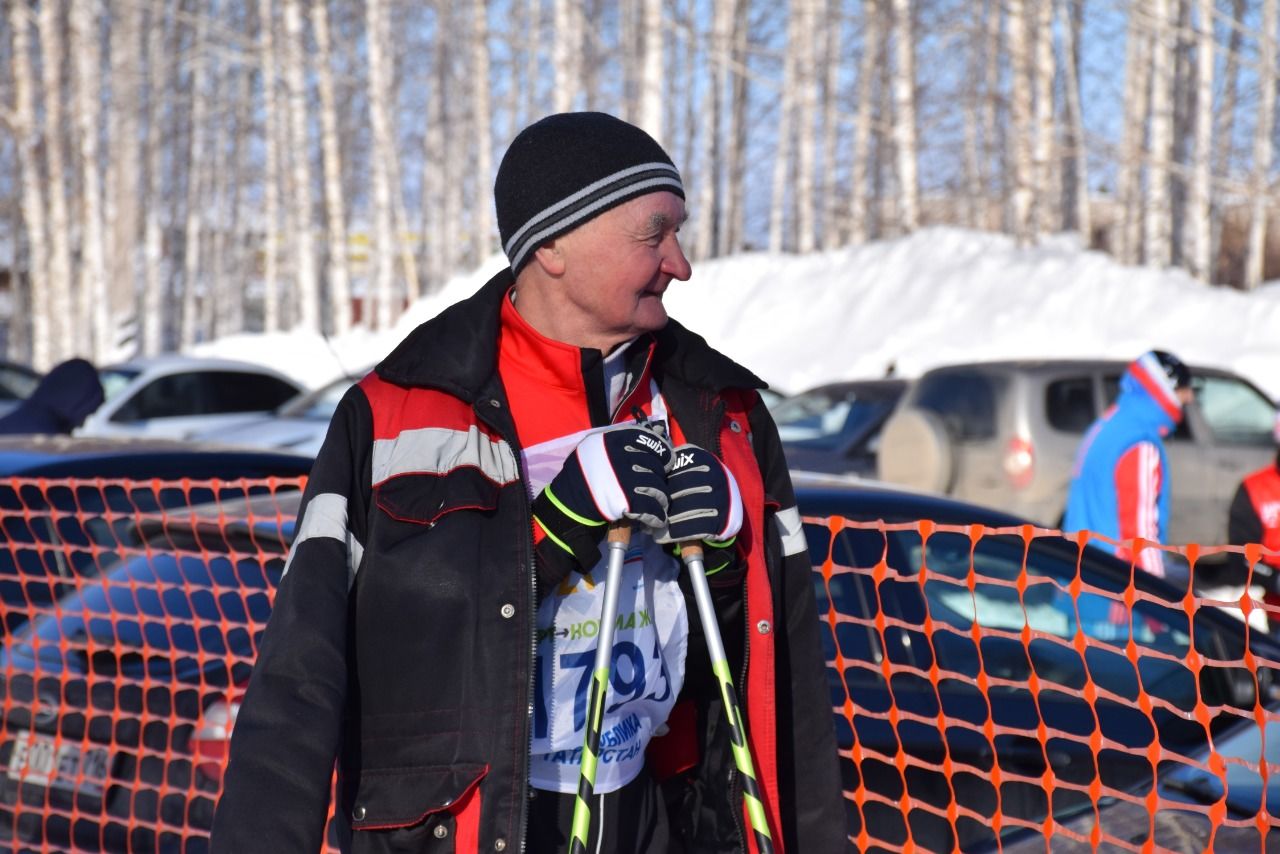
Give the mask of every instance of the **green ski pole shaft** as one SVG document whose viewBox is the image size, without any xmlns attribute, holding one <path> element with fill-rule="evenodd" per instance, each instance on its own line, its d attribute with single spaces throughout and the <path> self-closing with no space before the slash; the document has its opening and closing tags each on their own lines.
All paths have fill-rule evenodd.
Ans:
<svg viewBox="0 0 1280 854">
<path fill-rule="evenodd" d="M 730 671 L 708 585 L 703 560 L 703 551 L 700 542 L 681 543 L 681 555 L 687 567 L 707 645 L 712 669 L 718 680 L 725 712 L 730 728 L 733 755 L 736 767 L 742 778 L 744 801 L 759 854 L 771 854 L 774 850 L 760 790 L 746 737 L 746 729 Z"/>
<path fill-rule="evenodd" d="M 591 818 L 590 800 L 593 795 L 606 694 L 610 678 L 613 641 L 618 602 L 618 590 L 631 532 L 630 524 L 623 522 L 611 524 L 607 533 L 608 562 L 596 652 L 589 696 L 584 745 L 581 759 L 579 783 L 571 827 L 570 854 L 586 854 Z"/>
</svg>

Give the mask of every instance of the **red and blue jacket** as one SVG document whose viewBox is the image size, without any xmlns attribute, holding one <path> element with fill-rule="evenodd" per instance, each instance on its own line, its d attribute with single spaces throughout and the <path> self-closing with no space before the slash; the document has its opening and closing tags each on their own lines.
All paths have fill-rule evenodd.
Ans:
<svg viewBox="0 0 1280 854">
<path fill-rule="evenodd" d="M 1170 508 L 1169 467 L 1162 440 L 1182 418 L 1182 409 L 1172 385 L 1152 355 L 1147 354 L 1130 364 L 1120 383 L 1120 393 L 1116 403 L 1091 426 L 1077 454 L 1064 519 L 1065 531 L 1087 530 L 1115 541 L 1095 540 L 1091 543 L 1127 560 L 1135 559 L 1130 546 L 1135 538 L 1158 544 L 1166 543 Z M 1166 574 L 1161 550 L 1144 547 L 1136 557 L 1139 566 L 1159 576 Z"/>
</svg>

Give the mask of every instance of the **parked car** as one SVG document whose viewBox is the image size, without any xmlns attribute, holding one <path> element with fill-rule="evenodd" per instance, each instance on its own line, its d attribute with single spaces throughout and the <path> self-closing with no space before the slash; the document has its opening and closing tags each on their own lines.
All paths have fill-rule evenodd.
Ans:
<svg viewBox="0 0 1280 854">
<path fill-rule="evenodd" d="M 138 520 L 157 519 L 161 511 L 258 494 L 267 490 L 264 478 L 281 478 L 277 490 L 296 489 L 312 465 L 312 457 L 276 451 L 250 450 L 145 438 L 0 437 L 0 534 L 8 548 L 0 548 L 0 630 L 6 635 L 25 623 L 32 614 L 50 606 L 86 578 L 93 578 L 117 559 L 121 545 L 136 542 Z"/>
<path fill-rule="evenodd" d="M 232 725 L 249 676 L 258 638 L 270 612 L 270 591 L 278 584 L 294 522 L 269 513 L 237 521 L 234 508 L 219 504 L 222 516 L 151 525 L 151 533 L 112 570 L 69 591 L 54 609 L 21 627 L 0 650 L 0 686 L 4 699 L 3 733 L 0 737 L 0 836 L 19 844 L 91 851 L 206 851 Z"/>
<path fill-rule="evenodd" d="M 199 432 L 207 434 L 262 415 L 304 392 L 304 388 L 291 378 L 263 365 L 224 359 L 196 358 L 172 354 L 138 359 L 102 368 L 100 374 L 106 401 L 75 431 L 77 435 L 96 436 L 141 435 L 188 439 Z"/>
<path fill-rule="evenodd" d="M 825 384 L 789 397 L 772 406 L 772 413 L 778 427 L 788 465 L 793 471 L 798 470 L 875 477 L 881 430 L 906 390 L 908 382 L 900 379 L 878 379 Z"/>
<path fill-rule="evenodd" d="M 356 376 L 343 376 L 314 391 L 308 392 L 288 401 L 272 413 L 245 421 L 237 425 L 194 435 L 194 439 L 204 439 L 237 446 L 285 449 L 314 457 L 319 451 L 338 403 L 351 385 L 361 379 L 363 374 Z"/>
<path fill-rule="evenodd" d="M 920 851 L 1044 852 L 1047 817 L 1088 839 L 1095 820 L 1110 835 L 1140 847 L 1154 828 L 1157 850 L 1200 851 L 1210 834 L 1209 805 L 1246 827 L 1217 827 L 1215 851 L 1267 851 L 1255 822 L 1264 799 L 1269 816 L 1280 810 L 1280 775 L 1253 769 L 1280 759 L 1280 694 L 1277 690 L 1280 644 L 1215 607 L 1183 608 L 1185 590 L 1141 572 L 1133 580 L 1133 608 L 1124 606 L 1132 570 L 1108 553 L 1055 536 L 1024 539 L 1025 519 L 945 498 L 874 485 L 827 485 L 812 480 L 796 487 L 804 515 L 888 524 L 832 532 L 826 525 L 805 524 L 815 566 L 833 558 L 830 579 L 817 576 L 819 617 L 833 621 L 825 645 L 854 836 L 865 830 L 875 851 L 902 851 L 911 840 Z M 1162 801 L 1154 823 L 1145 806 L 1153 786 Z M 918 520 L 961 527 L 921 534 Z M 970 536 L 972 524 L 1011 532 Z M 1072 850 L 1070 840 L 1055 834 L 1053 849 Z M 1265 757 L 1259 743 L 1264 718 L 1267 738 Z M 1252 654 L 1253 672 L 1240 664 Z M 1210 768 L 1226 767 L 1225 780 Z M 999 809 L 1002 823 L 988 820 Z"/>
<path fill-rule="evenodd" d="M 1045 360 L 993 362 L 947 366 L 928 371 L 913 384 L 883 429 L 878 465 L 879 479 L 1007 510 L 1051 527 L 1061 524 L 1074 458 L 1087 427 L 1116 399 L 1126 361 Z M 1227 510 L 1241 477 L 1273 460 L 1275 404 L 1251 382 L 1227 370 L 1191 365 L 1194 399 L 1177 430 L 1166 439 L 1172 491 L 1169 541 L 1210 545 L 1226 543 Z"/>
</svg>

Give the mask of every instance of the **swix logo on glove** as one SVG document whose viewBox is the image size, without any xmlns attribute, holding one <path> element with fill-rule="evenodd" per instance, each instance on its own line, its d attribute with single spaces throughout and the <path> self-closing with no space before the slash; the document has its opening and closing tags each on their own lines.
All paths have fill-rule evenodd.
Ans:
<svg viewBox="0 0 1280 854">
<path fill-rule="evenodd" d="M 695 460 L 695 455 L 688 451 L 683 451 L 675 456 L 672 466 L 673 471 L 693 465 Z"/>
<path fill-rule="evenodd" d="M 656 453 L 661 455 L 665 455 L 669 452 L 666 446 L 659 438 L 642 433 L 636 437 L 635 441 L 640 444 L 651 449 Z"/>
</svg>

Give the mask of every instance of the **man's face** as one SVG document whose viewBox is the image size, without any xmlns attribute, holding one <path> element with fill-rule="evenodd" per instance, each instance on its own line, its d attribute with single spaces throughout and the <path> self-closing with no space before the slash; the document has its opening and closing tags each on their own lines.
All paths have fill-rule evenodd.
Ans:
<svg viewBox="0 0 1280 854">
<path fill-rule="evenodd" d="M 672 279 L 684 281 L 691 276 L 691 267 L 678 241 L 678 232 L 687 215 L 682 198 L 668 192 L 649 193 L 609 210 L 559 240 L 566 267 L 560 284 L 568 309 L 581 315 L 580 320 L 593 337 L 608 340 L 611 347 L 639 334 L 659 330 L 667 324 L 667 314 L 661 300 Z"/>
</svg>

